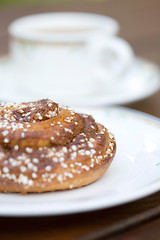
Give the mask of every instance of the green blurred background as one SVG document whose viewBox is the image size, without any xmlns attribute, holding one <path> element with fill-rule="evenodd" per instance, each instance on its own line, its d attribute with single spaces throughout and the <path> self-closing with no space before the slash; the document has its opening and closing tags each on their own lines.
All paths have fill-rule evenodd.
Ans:
<svg viewBox="0 0 160 240">
<path fill-rule="evenodd" d="M 72 2 L 78 2 L 76 3 L 81 2 L 105 2 L 110 0 L 0 0 L 0 6 L 4 6 L 11 5 L 11 6 L 15 5 L 34 4 L 44 4 L 61 3 L 59 4 L 63 3 Z"/>
</svg>

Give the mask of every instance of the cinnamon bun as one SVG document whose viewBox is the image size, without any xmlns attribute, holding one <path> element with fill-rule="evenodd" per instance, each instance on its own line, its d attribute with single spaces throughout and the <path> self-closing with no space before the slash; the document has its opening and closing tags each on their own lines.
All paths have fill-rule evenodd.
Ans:
<svg viewBox="0 0 160 240">
<path fill-rule="evenodd" d="M 60 106 L 56 103 L 48 99 L 44 99 L 36 102 L 20 103 L 9 103 L 0 105 L 0 192 L 18 192 L 22 193 L 37 192 L 44 192 L 49 191 L 70 189 L 80 187 L 92 183 L 101 177 L 106 171 L 110 165 L 114 157 L 116 150 L 116 143 L 113 134 L 108 131 L 105 127 L 95 121 L 92 116 L 78 113 L 64 106 Z"/>
</svg>

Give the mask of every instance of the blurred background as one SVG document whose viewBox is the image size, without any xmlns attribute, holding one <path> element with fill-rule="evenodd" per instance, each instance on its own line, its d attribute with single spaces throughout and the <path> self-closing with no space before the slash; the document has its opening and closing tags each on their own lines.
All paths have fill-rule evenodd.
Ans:
<svg viewBox="0 0 160 240">
<path fill-rule="evenodd" d="M 7 28 L 10 22 L 19 17 L 26 15 L 38 13 L 42 12 L 59 11 L 78 11 L 94 13 L 102 14 L 110 16 L 114 18 L 119 22 L 120 26 L 120 31 L 119 36 L 123 37 L 130 43 L 134 50 L 136 54 L 140 56 L 154 61 L 160 65 L 160 23 L 159 25 L 160 17 L 159 11 L 160 7 L 160 0 L 80 0 L 44 0 L 0 0 L 0 54 L 6 54 L 8 50 L 8 39 Z"/>
<path fill-rule="evenodd" d="M 111 17 L 118 21 L 120 28 L 119 36 L 124 39 L 130 44 L 133 49 L 136 56 L 149 60 L 159 65 L 160 63 L 160 16 L 159 12 L 160 6 L 160 0 L 80 0 L 44 0 L 0 0 L 0 56 L 4 56 L 8 54 L 9 50 L 9 38 L 7 30 L 8 25 L 15 19 L 23 16 L 37 13 L 67 11 L 71 12 L 73 11 L 94 13 L 106 15 Z M 159 92 L 151 97 L 141 101 L 131 104 L 125 104 L 129 107 L 147 112 L 160 117 L 160 106 L 155 106 L 155 103 L 159 103 Z"/>
</svg>

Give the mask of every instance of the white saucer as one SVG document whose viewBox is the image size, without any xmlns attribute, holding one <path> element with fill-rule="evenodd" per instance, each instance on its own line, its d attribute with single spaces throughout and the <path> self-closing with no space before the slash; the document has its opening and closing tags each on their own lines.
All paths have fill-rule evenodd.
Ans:
<svg viewBox="0 0 160 240">
<path fill-rule="evenodd" d="M 159 119 L 143 113 L 125 108 L 119 107 L 109 107 L 107 108 L 97 108 L 79 109 L 80 111 L 92 114 L 98 122 L 103 124 L 115 134 L 117 145 L 117 151 L 116 156 L 109 169 L 104 175 L 104 176 L 94 183 L 78 189 L 40 194 L 30 194 L 26 195 L 14 194 L 6 194 L 0 193 L 0 216 L 30 216 L 53 215 L 57 215 L 77 213 L 100 209 L 107 208 L 130 202 L 141 198 L 156 192 L 160 190 L 160 137 L 160 121 Z"/>
<path fill-rule="evenodd" d="M 108 90 L 104 87 L 101 91 L 89 96 L 84 96 L 80 98 L 79 97 L 63 99 L 53 97 L 53 100 L 66 105 L 79 106 L 96 106 L 114 104 L 125 104 L 143 99 L 155 93 L 160 87 L 160 74 L 159 67 L 156 65 L 143 59 L 136 58 L 133 64 L 119 81 L 113 88 Z M 22 96 L 19 88 L 16 82 L 15 76 L 15 71 L 12 63 L 9 58 L 0 58 L 0 100 L 9 101 L 29 101 L 34 99 L 41 98 L 38 96 Z"/>
</svg>

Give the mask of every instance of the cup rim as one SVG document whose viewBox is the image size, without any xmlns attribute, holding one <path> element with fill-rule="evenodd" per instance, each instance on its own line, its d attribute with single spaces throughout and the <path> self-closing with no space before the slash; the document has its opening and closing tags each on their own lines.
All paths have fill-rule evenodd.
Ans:
<svg viewBox="0 0 160 240">
<path fill-rule="evenodd" d="M 26 16 L 16 19 L 12 22 L 10 24 L 8 28 L 9 35 L 14 38 L 21 40 L 44 42 L 56 42 L 54 41 L 63 42 L 83 41 L 94 33 L 95 35 L 95 31 L 102 31 L 108 34 L 108 36 L 112 36 L 116 35 L 119 31 L 119 26 L 118 22 L 114 19 L 110 17 L 103 15 L 93 13 L 77 12 L 49 12 L 47 13 L 43 13 L 30 15 Z M 46 27 L 45 24 L 50 24 L 51 18 L 54 20 L 57 18 L 62 24 L 68 21 L 68 24 L 72 24 L 76 26 L 76 20 L 77 24 L 81 24 L 85 25 L 88 21 L 88 26 L 93 27 L 88 31 L 72 32 L 66 33 L 55 32 L 51 34 L 49 33 L 47 34 L 43 32 L 38 33 L 30 29 L 39 25 L 39 27 Z"/>
</svg>

